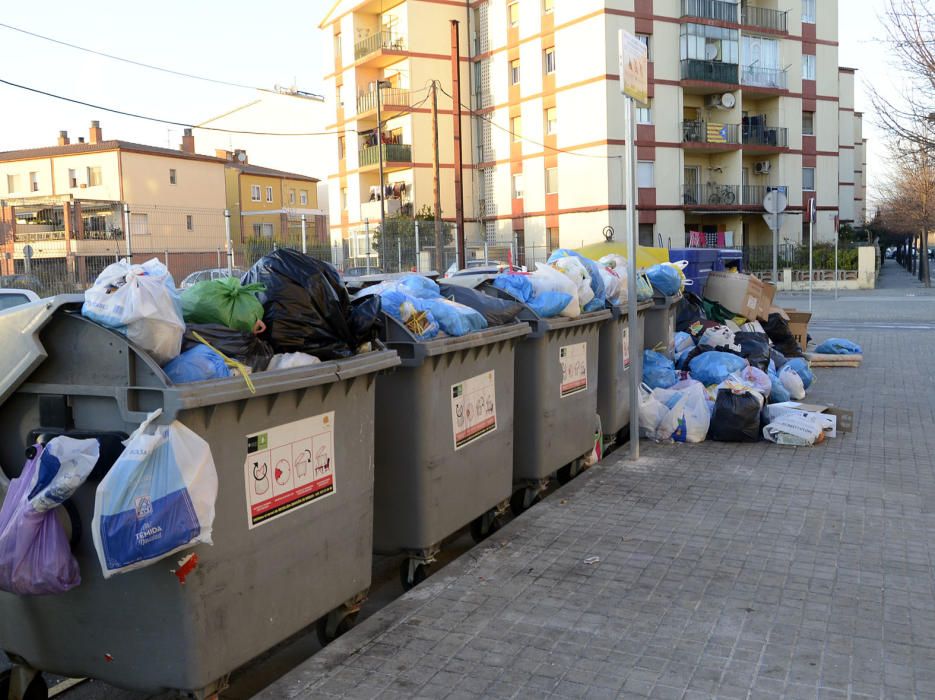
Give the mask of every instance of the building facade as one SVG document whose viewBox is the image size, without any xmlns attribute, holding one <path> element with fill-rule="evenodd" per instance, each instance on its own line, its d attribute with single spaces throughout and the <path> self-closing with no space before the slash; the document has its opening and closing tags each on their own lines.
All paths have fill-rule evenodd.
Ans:
<svg viewBox="0 0 935 700">
<path fill-rule="evenodd" d="M 442 216 L 454 218 L 452 190 L 450 19 L 460 21 L 462 101 L 468 108 L 464 136 L 467 237 L 491 242 L 520 241 L 529 251 L 600 241 L 605 226 L 624 232 L 624 100 L 619 91 L 617 40 L 619 28 L 638 35 L 650 51 L 649 103 L 637 109 L 637 177 L 640 238 L 644 244 L 767 245 L 773 237 L 763 215 L 766 195 L 780 189 L 788 205 L 779 230 L 781 242 L 800 242 L 809 231 L 802 221 L 810 199 L 816 201 L 815 241 L 832 239 L 839 223 L 862 219 L 860 197 L 865 185 L 859 116 L 853 112 L 853 72 L 838 68 L 838 3 L 834 0 L 751 0 L 741 3 L 718 0 L 482 0 L 459 6 L 437 0 L 365 2 L 347 0 L 334 4 L 321 25 L 330 35 L 328 80 L 337 97 L 338 172 L 332 175 L 332 237 L 352 237 L 365 218 L 374 223 L 368 193 L 381 187 L 373 166 L 380 149 L 357 136 L 376 128 L 374 86 L 379 79 L 390 85 L 384 96 L 385 193 L 395 194 L 397 182 L 407 185 L 398 205 L 418 209 L 432 201 L 431 114 L 425 108 L 423 87 L 433 79 L 441 83 L 440 120 Z"/>
</svg>

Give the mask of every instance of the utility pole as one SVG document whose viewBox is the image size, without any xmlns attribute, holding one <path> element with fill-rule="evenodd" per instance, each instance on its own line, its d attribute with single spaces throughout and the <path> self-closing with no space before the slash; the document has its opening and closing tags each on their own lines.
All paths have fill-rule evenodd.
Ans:
<svg viewBox="0 0 935 700">
<path fill-rule="evenodd" d="M 434 174 L 433 181 L 434 213 L 435 247 L 435 262 L 434 267 L 437 272 L 443 272 L 443 254 L 441 208 L 440 181 L 440 164 L 439 145 L 437 81 L 433 80 L 432 85 L 432 109 L 433 165 Z"/>
<path fill-rule="evenodd" d="M 382 80 L 376 80 L 376 87 L 377 116 L 378 142 L 380 191 L 379 195 L 380 207 L 380 238 L 382 253 L 381 257 L 383 262 L 383 266 L 386 267 L 386 238 L 385 215 L 385 194 L 384 171 L 384 154 L 381 88 L 390 85 Z M 368 242 L 368 261 L 370 251 Z"/>
<path fill-rule="evenodd" d="M 460 73 L 460 50 L 459 21 L 451 20 L 452 78 L 453 113 L 454 119 L 453 131 L 454 137 L 454 176 L 457 235 L 457 248 L 458 264 L 460 268 L 466 265 L 465 248 L 464 213 L 462 170 L 463 166 L 462 139 L 462 119 Z"/>
</svg>

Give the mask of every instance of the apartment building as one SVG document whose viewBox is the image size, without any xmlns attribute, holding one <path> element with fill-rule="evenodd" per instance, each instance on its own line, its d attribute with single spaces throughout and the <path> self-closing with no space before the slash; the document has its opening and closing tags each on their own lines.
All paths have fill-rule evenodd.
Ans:
<svg viewBox="0 0 935 700">
<path fill-rule="evenodd" d="M 365 218 L 374 224 L 368 192 L 396 193 L 395 183 L 406 184 L 399 209 L 432 203 L 431 121 L 420 90 L 433 78 L 451 93 L 449 19 L 461 21 L 461 76 L 470 125 L 464 132 L 467 238 L 522 242 L 527 248 L 548 249 L 600 240 L 606 226 L 623 233 L 624 102 L 618 84 L 617 31 L 622 28 L 637 35 L 649 48 L 650 101 L 638 109 L 636 174 L 641 242 L 677 246 L 691 242 L 728 245 L 767 245 L 773 238 L 763 216 L 765 195 L 776 188 L 785 192 L 788 205 L 779 240 L 797 243 L 803 239 L 803 214 L 814 197 L 817 209 L 815 240 L 831 240 L 839 222 L 862 218 L 858 196 L 865 182 L 859 117 L 853 113 L 853 71 L 838 71 L 838 2 L 832 0 L 480 0 L 459 5 L 439 0 L 342 1 L 331 7 L 321 25 L 330 34 L 327 79 L 337 98 L 338 172 L 332 175 L 333 238 L 353 236 Z M 442 215 L 452 219 L 451 103 L 443 93 L 440 119 Z M 375 82 L 385 80 L 383 152 L 388 174 L 383 184 L 375 173 L 380 149 L 366 140 L 375 132 Z"/>
</svg>

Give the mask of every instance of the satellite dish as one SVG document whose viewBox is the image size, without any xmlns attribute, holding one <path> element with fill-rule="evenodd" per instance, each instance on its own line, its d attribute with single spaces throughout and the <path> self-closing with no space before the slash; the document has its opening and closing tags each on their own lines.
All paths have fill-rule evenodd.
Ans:
<svg viewBox="0 0 935 700">
<path fill-rule="evenodd" d="M 785 193 L 777 189 L 769 191 L 765 196 L 763 202 L 764 209 L 771 214 L 779 214 L 785 211 L 788 205 L 788 199 Z"/>
<path fill-rule="evenodd" d="M 32 259 L 34 255 L 34 248 L 28 244 L 23 247 L 23 253 L 24 257 L 28 260 Z"/>
<path fill-rule="evenodd" d="M 707 43 L 705 49 L 705 55 L 707 60 L 712 61 L 716 59 L 719 52 L 717 46 L 712 43 Z"/>
<path fill-rule="evenodd" d="M 239 151 L 236 156 L 238 161 L 243 162 L 245 162 L 247 158 L 246 153 L 243 151 Z"/>
<path fill-rule="evenodd" d="M 733 94 L 728 92 L 722 95 L 720 101 L 723 108 L 727 109 L 731 109 L 735 106 L 736 102 L 736 98 Z"/>
</svg>

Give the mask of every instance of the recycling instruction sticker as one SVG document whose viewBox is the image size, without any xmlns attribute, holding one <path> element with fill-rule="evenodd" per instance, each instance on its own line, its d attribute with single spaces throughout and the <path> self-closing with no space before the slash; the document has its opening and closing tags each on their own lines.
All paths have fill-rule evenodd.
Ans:
<svg viewBox="0 0 935 700">
<path fill-rule="evenodd" d="M 562 379 L 560 394 L 562 398 L 587 390 L 588 385 L 587 362 L 587 342 L 560 347 L 560 361 L 562 369 Z"/>
<path fill-rule="evenodd" d="M 497 422 L 495 392 L 495 374 L 493 370 L 451 386 L 451 403 L 454 444 L 455 451 L 462 448 L 497 429 Z"/>
</svg>

